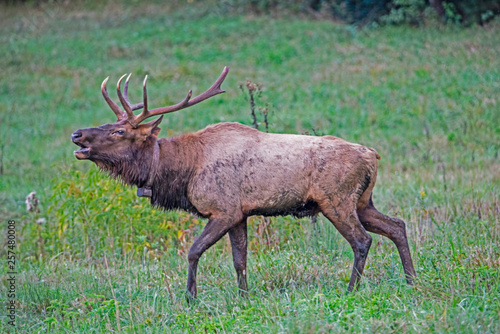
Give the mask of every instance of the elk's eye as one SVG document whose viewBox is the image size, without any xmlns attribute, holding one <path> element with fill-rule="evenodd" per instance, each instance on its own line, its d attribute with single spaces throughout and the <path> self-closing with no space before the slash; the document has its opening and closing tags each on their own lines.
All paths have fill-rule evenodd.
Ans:
<svg viewBox="0 0 500 334">
<path fill-rule="evenodd" d="M 122 135 L 126 132 L 124 130 L 120 129 L 115 131 L 111 134 L 114 135 Z"/>
</svg>

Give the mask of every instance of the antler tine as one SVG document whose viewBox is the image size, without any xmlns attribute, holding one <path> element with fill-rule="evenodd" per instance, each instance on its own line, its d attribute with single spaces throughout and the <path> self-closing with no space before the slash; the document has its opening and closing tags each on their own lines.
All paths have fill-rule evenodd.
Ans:
<svg viewBox="0 0 500 334">
<path fill-rule="evenodd" d="M 146 75 L 144 80 L 143 83 L 143 112 L 148 112 L 147 105 L 147 88 L 146 88 L 148 76 Z"/>
<path fill-rule="evenodd" d="M 203 93 L 190 100 L 192 95 L 192 91 L 190 90 L 184 100 L 174 105 L 150 110 L 147 109 L 147 96 L 146 87 L 147 75 L 143 84 L 143 100 L 144 108 L 141 114 L 136 117 L 129 117 L 129 122 L 132 126 L 137 127 L 141 122 L 150 117 L 172 112 L 180 110 L 189 107 L 207 99 L 214 96 L 226 92 L 220 88 L 222 83 L 226 77 L 229 71 L 229 67 L 226 66 L 219 77 L 209 89 Z"/>
<path fill-rule="evenodd" d="M 133 111 L 134 110 L 135 110 L 143 108 L 143 103 L 134 104 L 132 105 L 129 100 L 128 95 L 128 86 L 129 80 L 132 74 L 133 73 L 130 73 L 127 78 L 125 83 L 124 90 L 124 95 L 125 99 Z"/>
<path fill-rule="evenodd" d="M 101 87 L 101 91 L 103 96 L 105 100 L 117 117 L 117 121 L 123 120 L 123 119 L 127 117 L 123 110 L 121 110 L 119 106 L 109 97 L 106 86 L 109 76 L 102 82 Z"/>
<path fill-rule="evenodd" d="M 184 100 L 172 106 L 162 108 L 154 109 L 153 112 L 160 109 L 164 112 L 152 113 L 147 109 L 148 102 L 147 101 L 147 81 L 148 77 L 146 74 L 143 84 L 143 104 L 144 108 L 140 115 L 139 115 L 132 120 L 132 122 L 128 121 L 135 127 L 136 127 L 144 120 L 148 118 L 153 116 L 171 112 L 184 108 L 190 99 L 192 95 L 192 90 L 190 90 Z M 170 110 L 164 110 L 168 108 Z"/>
<path fill-rule="evenodd" d="M 225 66 L 220 76 L 219 77 L 209 89 L 205 92 L 192 99 L 189 103 L 190 106 L 200 102 L 211 97 L 225 92 L 226 91 L 222 90 L 220 86 L 225 79 L 229 71 L 229 67 Z"/>
<path fill-rule="evenodd" d="M 143 110 L 140 115 L 128 119 L 129 123 L 135 128 L 145 119 L 151 116 L 147 108 L 147 90 L 146 88 L 148 76 L 146 75 L 144 80 L 143 83 Z"/>
<path fill-rule="evenodd" d="M 122 95 L 121 88 L 121 83 L 123 79 L 127 74 L 125 74 L 118 80 L 117 85 L 117 94 L 122 105 L 125 110 L 127 117 L 129 120 L 135 118 L 133 111 L 130 104 L 126 98 Z"/>
</svg>

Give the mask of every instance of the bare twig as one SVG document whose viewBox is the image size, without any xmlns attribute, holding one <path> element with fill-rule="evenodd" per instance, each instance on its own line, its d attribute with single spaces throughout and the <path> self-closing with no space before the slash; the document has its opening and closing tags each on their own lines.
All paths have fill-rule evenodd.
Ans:
<svg viewBox="0 0 500 334">
<path fill-rule="evenodd" d="M 261 111 L 264 116 L 264 120 L 266 132 L 267 133 L 269 132 L 268 115 L 269 110 L 266 103 L 266 107 L 261 109 Z"/>
<path fill-rule="evenodd" d="M 257 118 L 255 112 L 255 96 L 260 96 L 260 95 L 262 91 L 262 85 L 258 83 L 254 83 L 250 80 L 246 80 L 245 86 L 246 86 L 248 92 L 251 111 L 251 115 L 253 120 L 253 124 L 254 128 L 258 130 L 258 125 Z M 246 92 L 244 88 L 243 89 L 243 84 L 240 84 L 240 89 L 246 96 Z M 267 115 L 265 115 L 266 119 L 267 121 Z M 267 130 L 267 125 L 266 128 Z"/>
</svg>

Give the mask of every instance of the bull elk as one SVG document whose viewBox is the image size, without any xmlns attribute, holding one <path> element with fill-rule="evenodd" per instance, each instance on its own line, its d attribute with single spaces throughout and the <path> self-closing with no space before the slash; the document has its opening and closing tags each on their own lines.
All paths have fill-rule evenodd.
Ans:
<svg viewBox="0 0 500 334">
<path fill-rule="evenodd" d="M 198 262 L 202 254 L 228 232 L 239 289 L 244 294 L 247 290 L 247 217 L 254 215 L 274 216 L 279 215 L 309 216 L 323 213 L 350 244 L 354 253 L 354 262 L 348 288 L 349 292 L 358 286 L 372 240 L 367 231 L 387 236 L 397 247 L 408 283 L 412 284 L 415 274 L 407 239 L 404 221 L 387 216 L 377 211 L 372 202 L 372 192 L 376 181 L 378 153 L 373 149 L 332 136 L 314 136 L 283 134 L 268 134 L 238 123 L 219 123 L 198 131 L 171 138 L 157 138 L 163 116 L 146 123 L 140 123 L 149 118 L 183 109 L 224 92 L 220 87 L 230 69 L 226 66 L 221 75 L 207 91 L 191 99 L 192 92 L 175 105 L 149 110 L 146 89 L 147 75 L 143 84 L 143 103 L 131 104 L 127 94 L 130 75 L 126 79 L 122 93 L 121 84 L 125 75 L 117 81 L 117 94 L 123 110 L 108 96 L 106 85 L 109 77 L 103 81 L 101 88 L 104 98 L 117 117 L 116 123 L 78 130 L 72 134 L 72 142 L 81 147 L 74 152 L 77 159 L 89 159 L 101 169 L 131 185 L 138 186 L 138 195 L 150 197 L 151 204 L 164 210 L 179 209 L 186 210 L 208 219 L 208 223 L 190 248 L 188 256 L 189 265 L 187 287 L 187 296 L 195 299 L 197 294 L 196 279 Z M 138 116 L 132 112 L 138 109 L 143 109 Z"/>
</svg>

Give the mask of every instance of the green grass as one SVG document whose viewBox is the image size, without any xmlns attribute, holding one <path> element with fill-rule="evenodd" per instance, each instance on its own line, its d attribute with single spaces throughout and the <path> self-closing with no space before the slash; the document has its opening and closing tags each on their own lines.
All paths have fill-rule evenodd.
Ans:
<svg viewBox="0 0 500 334">
<path fill-rule="evenodd" d="M 3 170 L 0 180 L 0 214 L 4 219 L 0 242 L 6 245 L 6 220 L 16 218 L 18 235 L 17 327 L 20 332 L 272 332 L 331 332 L 380 333 L 384 332 L 500 333 L 500 157 L 500 22 L 465 29 L 431 24 L 423 28 L 387 27 L 364 31 L 326 21 L 246 16 L 218 16 L 197 2 L 170 6 L 89 2 L 79 5 L 65 3 L 20 8 L 0 7 L 0 142 Z M 227 237 L 203 255 L 199 268 L 199 302 L 189 307 L 184 299 L 187 270 L 186 252 L 205 222 L 183 212 L 165 213 L 150 209 L 147 201 L 96 171 L 89 162 L 76 162 L 69 136 L 77 129 L 115 121 L 98 88 L 108 74 L 112 83 L 124 73 L 132 72 L 131 99 L 139 99 L 141 78 L 148 73 L 150 105 L 154 107 L 178 102 L 190 88 L 197 94 L 207 88 L 226 64 L 232 67 L 223 87 L 228 92 L 189 109 L 164 117 L 161 137 L 199 129 L 214 122 L 235 121 L 251 125 L 249 106 L 238 86 L 247 79 L 264 84 L 264 92 L 257 102 L 260 107 L 269 106 L 271 132 L 331 134 L 375 148 L 382 157 L 373 201 L 381 211 L 405 219 L 418 278 L 414 288 L 405 285 L 396 248 L 385 238 L 374 236 L 361 290 L 347 295 L 346 290 L 353 257 L 349 246 L 323 216 L 315 223 L 283 216 L 266 220 L 258 217 L 250 220 L 249 299 L 239 298 Z M 40 199 L 40 213 L 25 213 L 24 197 L 35 189 Z M 11 330 L 2 312 L 0 331 Z M 2 274 L 2 302 L 7 283 Z M 45 217 L 44 225 L 34 222 Z"/>
</svg>

